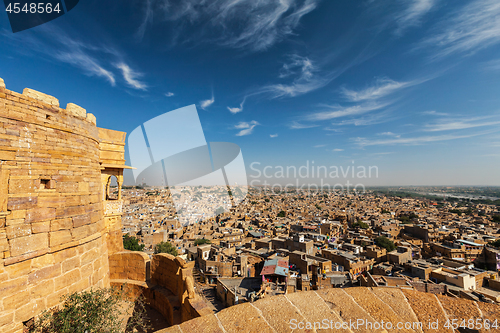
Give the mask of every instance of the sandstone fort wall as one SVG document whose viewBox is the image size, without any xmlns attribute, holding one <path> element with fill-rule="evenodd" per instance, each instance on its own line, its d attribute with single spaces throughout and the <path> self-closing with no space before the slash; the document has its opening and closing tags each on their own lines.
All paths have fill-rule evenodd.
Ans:
<svg viewBox="0 0 500 333">
<path fill-rule="evenodd" d="M 7 90 L 0 79 L 0 332 L 23 332 L 23 323 L 46 309 L 58 304 L 61 295 L 94 287 L 105 287 L 110 285 L 105 223 L 103 210 L 99 140 L 99 133 L 94 116 L 78 106 L 70 103 L 64 108 L 60 108 L 58 99 L 27 88 L 22 94 Z"/>
</svg>

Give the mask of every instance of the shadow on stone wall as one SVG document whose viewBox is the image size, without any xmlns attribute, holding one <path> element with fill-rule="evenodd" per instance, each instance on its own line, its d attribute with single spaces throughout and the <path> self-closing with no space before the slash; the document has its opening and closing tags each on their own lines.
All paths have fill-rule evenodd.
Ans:
<svg viewBox="0 0 500 333">
<path fill-rule="evenodd" d="M 213 313 L 203 300 L 195 293 L 192 272 L 194 262 L 186 262 L 181 258 L 166 254 L 155 254 L 150 261 L 148 255 L 142 252 L 125 250 L 114 254 L 109 257 L 111 286 L 121 288 L 134 297 L 143 296 L 146 303 L 161 313 L 170 325 L 176 325 L 194 318 Z"/>
</svg>

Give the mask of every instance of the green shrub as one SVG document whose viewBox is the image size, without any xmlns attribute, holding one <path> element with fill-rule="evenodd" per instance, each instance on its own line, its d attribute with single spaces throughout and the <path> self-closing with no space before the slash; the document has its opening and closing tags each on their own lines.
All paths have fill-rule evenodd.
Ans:
<svg viewBox="0 0 500 333">
<path fill-rule="evenodd" d="M 209 244 L 211 243 L 210 240 L 203 238 L 201 239 L 197 239 L 194 241 L 194 245 L 196 246 L 198 245 Z"/>
<path fill-rule="evenodd" d="M 498 248 L 500 248 L 500 239 L 497 239 L 496 241 L 489 243 L 491 246 Z"/>
<path fill-rule="evenodd" d="M 124 249 L 134 251 L 143 251 L 143 250 L 145 246 L 144 244 L 139 244 L 139 240 L 136 238 L 132 236 L 124 235 L 123 238 L 123 243 Z"/>
<path fill-rule="evenodd" d="M 61 298 L 62 303 L 61 307 L 50 310 L 45 310 L 34 322 L 27 330 L 31 333 L 51 333 L 55 332 L 60 333 L 122 333 L 125 327 L 126 331 L 133 330 L 140 332 L 146 332 L 150 327 L 146 315 L 144 304 L 141 299 L 133 303 L 123 291 L 113 288 L 106 288 L 73 293 L 66 295 Z M 123 321 L 128 318 L 127 324 Z"/>
<path fill-rule="evenodd" d="M 361 221 L 359 221 L 355 223 L 351 226 L 354 228 L 368 229 L 369 227 L 370 226 L 366 223 Z"/>
<path fill-rule="evenodd" d="M 177 256 L 178 254 L 177 248 L 169 242 L 163 242 L 163 241 L 155 245 L 154 249 L 154 253 L 156 254 L 161 253 L 166 253 L 170 254 L 174 256 Z"/>
<path fill-rule="evenodd" d="M 375 244 L 379 246 L 380 247 L 384 248 L 389 252 L 395 250 L 396 248 L 395 244 L 385 236 L 380 236 L 375 239 Z"/>
</svg>

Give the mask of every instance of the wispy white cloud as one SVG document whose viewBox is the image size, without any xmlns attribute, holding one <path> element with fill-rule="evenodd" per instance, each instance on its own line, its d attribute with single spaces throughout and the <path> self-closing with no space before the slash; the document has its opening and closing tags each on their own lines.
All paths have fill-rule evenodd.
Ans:
<svg viewBox="0 0 500 333">
<path fill-rule="evenodd" d="M 340 133 L 342 132 L 342 130 L 338 128 L 326 127 L 324 128 L 323 129 L 323 130 L 331 132 Z"/>
<path fill-rule="evenodd" d="M 490 71 L 488 70 L 492 70 L 495 71 L 500 70 L 500 59 L 497 59 L 489 61 L 484 64 L 484 69 Z"/>
<path fill-rule="evenodd" d="M 344 149 L 336 148 L 331 151 L 336 152 L 340 152 L 344 151 Z"/>
<path fill-rule="evenodd" d="M 270 138 L 274 138 L 278 137 L 278 134 L 270 134 Z"/>
<path fill-rule="evenodd" d="M 239 113 L 239 112 L 243 111 L 243 107 L 246 100 L 246 96 L 245 96 L 242 102 L 241 102 L 239 107 L 228 107 L 228 110 L 233 114 Z"/>
<path fill-rule="evenodd" d="M 439 112 L 432 110 L 431 111 L 427 111 L 421 112 L 422 115 L 426 115 L 441 116 L 448 116 L 449 114 L 447 113 Z"/>
<path fill-rule="evenodd" d="M 115 74 L 111 69 L 116 68 L 118 63 L 125 66 L 120 66 L 125 79 L 132 79 L 126 83 L 135 85 L 143 90 L 147 87 L 145 84 L 136 80 L 138 73 L 131 70 L 124 60 L 126 58 L 124 54 L 107 41 L 102 41 L 96 40 L 89 42 L 81 38 L 77 38 L 66 29 L 57 29 L 56 26 L 44 25 L 39 27 L 36 34 L 27 31 L 25 34 L 2 33 L 2 37 L 13 45 L 19 52 L 30 56 L 45 57 L 49 60 L 56 61 L 69 64 L 82 71 L 85 75 L 98 77 L 104 79 L 109 82 L 112 86 L 116 86 L 116 78 Z"/>
<path fill-rule="evenodd" d="M 405 10 L 396 15 L 396 22 L 398 26 L 396 33 L 400 34 L 407 28 L 411 26 L 419 25 L 421 21 L 422 17 L 434 8 L 438 0 L 413 0 L 409 1 L 405 0 L 403 4 L 408 5 Z"/>
<path fill-rule="evenodd" d="M 345 107 L 338 105 L 324 105 L 321 107 L 327 110 L 311 114 L 305 117 L 308 120 L 313 121 L 317 121 L 326 120 L 344 117 L 351 116 L 360 115 L 366 113 L 386 107 L 390 103 L 368 103 L 370 104 L 357 105 Z"/>
<path fill-rule="evenodd" d="M 431 131 L 429 132 L 439 131 L 460 130 L 465 129 L 481 127 L 497 125 L 500 124 L 500 119 L 499 121 L 497 116 L 496 119 L 492 119 L 492 117 L 477 117 L 473 118 L 453 119 L 448 118 L 442 119 L 435 123 L 425 125 L 424 131 Z"/>
<path fill-rule="evenodd" d="M 266 1 L 246 0 L 184 0 L 180 1 L 166 0 L 157 0 L 157 10 L 164 12 L 167 20 L 179 23 L 178 32 L 184 34 L 189 33 L 192 41 L 201 41 L 215 43 L 226 47 L 260 51 L 267 49 L 287 37 L 293 34 L 303 16 L 314 10 L 320 0 L 270 0 Z M 144 18 L 138 32 L 142 31 L 152 15 L 149 10 L 145 10 Z"/>
<path fill-rule="evenodd" d="M 487 133 L 476 133 L 474 134 L 455 135 L 453 134 L 448 135 L 428 136 L 423 136 L 407 138 L 402 138 L 378 139 L 372 140 L 360 137 L 352 139 L 357 145 L 364 147 L 364 146 L 385 145 L 418 145 L 435 142 L 444 141 L 454 140 L 458 139 L 469 138 Z"/>
<path fill-rule="evenodd" d="M 394 152 L 380 152 L 376 153 L 371 153 L 367 155 L 374 156 L 380 156 L 394 154 Z"/>
<path fill-rule="evenodd" d="M 201 108 L 205 110 L 207 108 L 215 102 L 214 98 L 211 98 L 211 99 L 200 101 L 200 104 Z"/>
<path fill-rule="evenodd" d="M 466 2 L 466 5 L 457 10 L 447 19 L 443 21 L 439 32 L 431 37 L 423 41 L 423 46 L 433 46 L 439 50 L 434 54 L 434 58 L 438 57 L 442 57 L 457 53 L 473 53 L 477 51 L 500 42 L 500 2 L 497 0 L 478 0 L 474 1 Z"/>
<path fill-rule="evenodd" d="M 390 132 L 385 132 L 379 133 L 376 135 L 387 136 L 395 137 L 399 138 L 401 136 L 394 133 L 389 131 Z"/>
<path fill-rule="evenodd" d="M 244 109 L 243 108 L 241 105 L 238 109 L 238 107 L 228 107 L 228 109 L 231 113 L 235 114 L 240 112 Z"/>
<path fill-rule="evenodd" d="M 327 145 L 325 144 L 321 144 L 313 146 L 313 148 L 319 148 L 324 147 Z"/>
<path fill-rule="evenodd" d="M 55 58 L 61 61 L 72 65 L 83 70 L 86 75 L 93 76 L 101 77 L 105 79 L 113 86 L 115 86 L 116 82 L 114 74 L 108 70 L 104 69 L 99 63 L 98 60 L 93 57 L 81 49 L 78 48 L 67 52 L 61 51 L 54 54 Z"/>
<path fill-rule="evenodd" d="M 144 8 L 144 13 L 143 17 L 142 22 L 135 34 L 135 38 L 138 40 L 142 40 L 146 31 L 147 27 L 152 23 L 153 19 L 153 15 L 154 13 L 152 3 L 153 0 L 145 0 L 144 2 L 143 0 Z"/>
<path fill-rule="evenodd" d="M 173 97 L 175 94 L 172 92 L 168 92 L 164 94 L 166 97 Z"/>
<path fill-rule="evenodd" d="M 248 95 L 268 94 L 271 98 L 292 97 L 302 95 L 321 88 L 325 86 L 335 78 L 338 74 L 335 72 L 330 72 L 326 74 L 319 75 L 319 69 L 311 59 L 297 55 L 290 55 L 290 61 L 284 64 L 279 75 L 281 79 L 293 78 L 291 82 L 287 83 L 271 84 L 263 86 Z"/>
<path fill-rule="evenodd" d="M 122 74 L 124 79 L 129 86 L 135 89 L 142 90 L 147 90 L 147 85 L 140 81 L 136 79 L 144 75 L 135 71 L 131 69 L 128 65 L 123 62 L 121 62 L 115 65 L 115 66 L 122 71 Z"/>
<path fill-rule="evenodd" d="M 200 107 L 204 110 L 213 104 L 215 101 L 213 90 L 212 88 L 212 94 L 211 99 L 207 99 L 207 100 L 200 101 Z"/>
<path fill-rule="evenodd" d="M 320 125 L 310 124 L 303 124 L 296 121 L 292 121 L 289 125 L 288 127 L 291 129 L 302 129 L 318 127 Z"/>
<path fill-rule="evenodd" d="M 250 121 L 252 122 L 240 122 L 236 125 L 233 127 L 236 129 L 240 129 L 240 131 L 235 135 L 238 136 L 243 136 L 247 135 L 252 134 L 254 127 L 261 124 L 254 120 Z"/>
<path fill-rule="evenodd" d="M 423 82 L 422 80 L 417 80 L 405 82 L 400 82 L 387 78 L 380 78 L 376 80 L 375 84 L 369 87 L 359 91 L 350 90 L 342 87 L 342 93 L 348 100 L 352 102 L 356 102 L 372 100 L 376 100 L 384 97 L 397 91 L 417 84 Z"/>
</svg>

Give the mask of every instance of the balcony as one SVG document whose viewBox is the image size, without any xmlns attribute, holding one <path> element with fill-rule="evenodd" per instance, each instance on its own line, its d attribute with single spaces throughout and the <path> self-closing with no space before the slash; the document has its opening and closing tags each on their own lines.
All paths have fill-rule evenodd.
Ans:
<svg viewBox="0 0 500 333">
<path fill-rule="evenodd" d="M 123 211 L 123 200 L 107 200 L 105 201 L 104 202 L 104 214 L 107 215 L 121 215 Z"/>
</svg>

